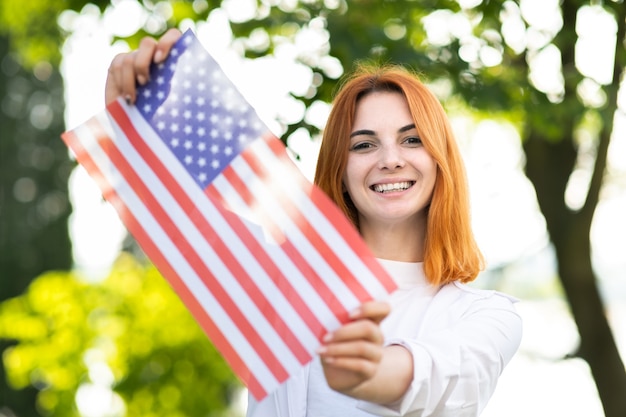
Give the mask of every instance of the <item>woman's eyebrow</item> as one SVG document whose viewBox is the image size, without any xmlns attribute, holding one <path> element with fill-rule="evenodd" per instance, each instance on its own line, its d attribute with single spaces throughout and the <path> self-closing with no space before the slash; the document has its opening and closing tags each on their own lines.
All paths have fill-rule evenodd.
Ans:
<svg viewBox="0 0 626 417">
<path fill-rule="evenodd" d="M 350 134 L 350 138 L 361 135 L 374 136 L 375 136 L 376 133 L 372 130 L 365 129 L 361 129 L 353 132 Z M 416 128 L 415 124 L 409 124 L 398 129 L 398 133 L 403 133 L 405 132 Z"/>
<path fill-rule="evenodd" d="M 400 128 L 398 131 L 399 133 L 403 133 L 405 132 L 416 128 L 415 124 L 410 124 Z"/>
<path fill-rule="evenodd" d="M 350 134 L 350 138 L 354 137 L 355 136 L 363 135 L 374 136 L 375 134 L 376 133 L 372 130 L 361 129 L 353 132 Z"/>
</svg>

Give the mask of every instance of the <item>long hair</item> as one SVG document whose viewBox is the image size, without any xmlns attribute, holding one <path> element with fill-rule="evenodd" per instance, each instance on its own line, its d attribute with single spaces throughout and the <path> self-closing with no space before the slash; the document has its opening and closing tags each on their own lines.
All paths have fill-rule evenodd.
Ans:
<svg viewBox="0 0 626 417">
<path fill-rule="evenodd" d="M 435 285 L 456 281 L 467 282 L 473 280 L 484 266 L 484 259 L 476 243 L 471 227 L 468 187 L 464 164 L 447 116 L 439 101 L 415 74 L 400 66 L 369 67 L 361 65 L 343 84 L 335 98 L 323 135 L 314 181 L 339 207 L 358 229 L 358 212 L 342 185 L 342 178 L 346 168 L 349 149 L 349 138 L 359 100 L 367 94 L 378 91 L 397 91 L 406 98 L 411 115 L 424 146 L 436 163 L 437 167 L 435 186 L 428 212 L 424 252 L 424 271 L 429 281 Z"/>
</svg>

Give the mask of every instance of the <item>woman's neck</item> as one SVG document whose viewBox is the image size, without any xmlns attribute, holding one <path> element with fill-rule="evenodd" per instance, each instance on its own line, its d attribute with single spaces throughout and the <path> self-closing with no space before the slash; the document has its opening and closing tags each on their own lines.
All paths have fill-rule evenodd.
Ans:
<svg viewBox="0 0 626 417">
<path fill-rule="evenodd" d="M 366 243 L 375 256 L 379 258 L 384 259 L 407 262 L 422 262 L 424 254 L 425 228 L 425 224 L 418 227 L 413 223 L 409 225 L 402 223 L 390 225 L 388 224 L 360 224 L 360 231 Z"/>
</svg>

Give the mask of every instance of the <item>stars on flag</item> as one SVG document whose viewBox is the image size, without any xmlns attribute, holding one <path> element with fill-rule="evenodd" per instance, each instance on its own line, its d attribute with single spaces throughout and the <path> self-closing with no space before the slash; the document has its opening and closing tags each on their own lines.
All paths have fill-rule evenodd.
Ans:
<svg viewBox="0 0 626 417">
<path fill-rule="evenodd" d="M 155 82 L 139 88 L 137 107 L 146 119 L 160 134 L 165 144 L 169 147 L 200 187 L 205 188 L 222 169 L 252 141 L 258 138 L 265 132 L 266 128 L 253 110 L 225 76 L 216 63 L 200 45 L 176 45 L 169 54 L 171 62 L 167 65 L 159 65 L 154 68 L 151 77 Z M 179 95 L 169 90 L 174 86 L 179 86 Z"/>
</svg>

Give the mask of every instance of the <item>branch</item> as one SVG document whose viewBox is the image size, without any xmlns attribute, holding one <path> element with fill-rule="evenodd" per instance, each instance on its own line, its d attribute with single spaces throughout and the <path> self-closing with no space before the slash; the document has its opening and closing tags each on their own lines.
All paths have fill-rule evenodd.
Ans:
<svg viewBox="0 0 626 417">
<path fill-rule="evenodd" d="M 613 69 L 613 81 L 607 88 L 607 104 L 601 113 L 603 121 L 602 128 L 600 133 L 595 163 L 586 200 L 581 212 L 591 220 L 599 199 L 605 173 L 608 150 L 612 133 L 614 128 L 614 122 L 615 116 L 618 106 L 617 102 L 620 85 L 621 76 L 626 66 L 626 55 L 623 50 L 623 46 L 626 41 L 626 9 L 621 4 L 618 6 L 613 4 L 611 8 L 615 13 L 618 28 L 616 36 L 614 68 Z"/>
</svg>

